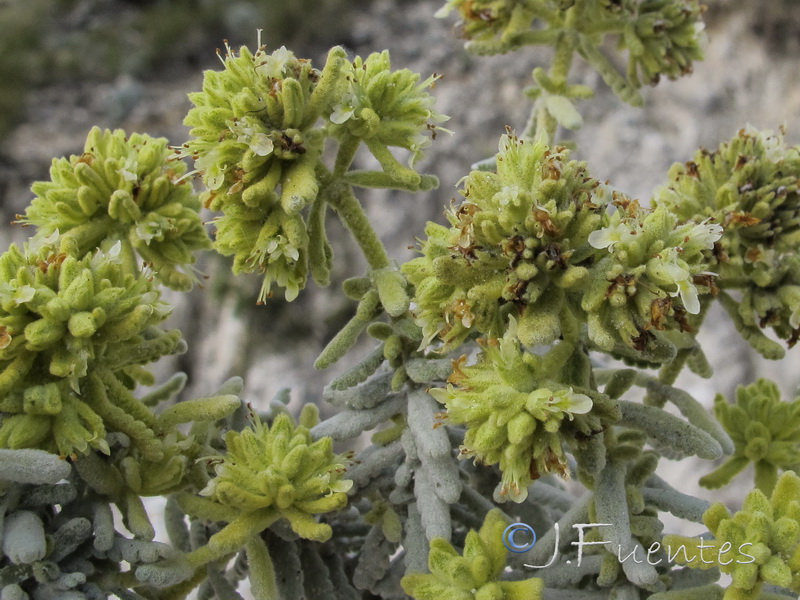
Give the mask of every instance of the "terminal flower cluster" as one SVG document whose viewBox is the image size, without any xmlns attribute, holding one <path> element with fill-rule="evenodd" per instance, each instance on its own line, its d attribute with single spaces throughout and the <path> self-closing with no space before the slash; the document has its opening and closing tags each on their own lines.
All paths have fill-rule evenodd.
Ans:
<svg viewBox="0 0 800 600">
<path fill-rule="evenodd" d="M 751 463 L 755 465 L 757 487 L 764 493 L 771 493 L 778 478 L 778 470 L 800 470 L 800 397 L 791 402 L 782 401 L 779 387 L 772 381 L 761 379 L 752 385 L 739 387 L 736 392 L 736 403 L 730 405 L 722 395 L 717 395 L 714 406 L 714 413 L 735 444 L 735 452 L 723 465 L 713 472 L 701 478 L 700 483 L 709 488 L 720 487 L 727 484 Z"/>
<path fill-rule="evenodd" d="M 200 203 L 189 182 L 183 176 L 187 168 L 183 163 L 169 161 L 170 152 L 165 139 L 134 133 L 128 137 L 123 130 L 109 131 L 95 127 L 89 132 L 82 155 L 53 160 L 50 172 L 51 180 L 33 183 L 32 190 L 36 196 L 20 222 L 38 227 L 38 238 L 46 238 L 60 234 L 60 249 L 79 258 L 99 247 L 107 249 L 119 241 L 129 272 L 137 272 L 135 253 L 150 267 L 157 278 L 170 288 L 186 291 L 197 282 L 197 276 L 187 267 L 195 262 L 195 251 L 210 248 L 210 242 L 198 214 Z"/>
<path fill-rule="evenodd" d="M 736 137 L 713 152 L 702 150 L 690 161 L 672 166 L 669 175 L 670 182 L 656 193 L 655 201 L 684 219 L 693 217 L 710 218 L 724 226 L 725 231 L 714 251 L 716 266 L 726 289 L 741 290 L 741 300 L 735 301 L 726 293 L 721 296 L 723 306 L 731 315 L 745 338 L 759 351 L 776 359 L 783 355 L 782 349 L 763 335 L 760 330 L 770 328 L 791 347 L 800 335 L 800 256 L 795 249 L 800 233 L 800 193 L 797 186 L 800 173 L 800 151 L 785 144 L 781 133 L 762 132 L 749 128 L 739 131 Z"/>
<path fill-rule="evenodd" d="M 590 339 L 602 349 L 630 355 L 635 351 L 646 352 L 655 349 L 650 356 L 656 362 L 664 362 L 663 351 L 669 359 L 670 350 L 656 332 L 671 329 L 692 331 L 686 316 L 699 314 L 701 308 L 699 295 L 715 291 L 715 273 L 710 271 L 711 251 L 722 234 L 722 227 L 708 219 L 700 223 L 690 222 L 681 223 L 676 215 L 663 205 L 651 210 L 643 208 L 637 202 L 617 194 L 612 204 L 615 211 L 607 214 L 606 226 L 591 233 L 588 240 L 592 246 L 606 251 L 592 267 L 588 285 L 581 304 L 588 318 Z"/>
<path fill-rule="evenodd" d="M 0 259 L 0 329 L 2 336 L 0 355 L 0 389 L 3 395 L 0 407 L 4 415 L 0 429 L 0 444 L 7 448 L 37 447 L 65 455 L 86 452 L 89 447 L 108 450 L 104 435 L 108 429 L 128 432 L 136 440 L 142 436 L 134 420 L 145 414 L 152 419 L 148 409 L 139 406 L 127 387 L 137 381 L 152 382 L 149 374 L 140 367 L 165 355 L 181 351 L 183 344 L 178 331 L 167 332 L 157 326 L 170 314 L 170 307 L 161 300 L 150 278 L 124 273 L 119 255 L 121 242 L 117 242 L 108 252 L 99 250 L 80 259 L 61 253 L 52 246 L 12 246 Z"/>
<path fill-rule="evenodd" d="M 525 501 L 531 481 L 549 473 L 567 474 L 565 446 L 575 446 L 579 437 L 587 439 L 618 418 L 618 410 L 611 399 L 597 392 L 559 382 L 559 375 L 564 353 L 557 348 L 542 357 L 523 351 L 516 335 L 516 324 L 513 318 L 503 338 L 485 341 L 479 361 L 473 365 L 467 365 L 466 355 L 456 360 L 446 388 L 433 388 L 428 391 L 435 399 L 447 407 L 446 422 L 452 425 L 466 425 L 467 429 L 459 458 L 473 458 L 487 465 L 499 464 L 502 479 L 495 492 L 495 499 L 502 502 L 507 498 L 517 502 Z"/>
<path fill-rule="evenodd" d="M 365 60 L 357 56 L 345 69 L 343 75 L 346 81 L 329 117 L 331 124 L 330 130 L 339 138 L 350 136 L 363 140 L 379 161 L 388 159 L 386 147 L 391 146 L 403 148 L 410 151 L 412 163 L 422 157 L 423 150 L 430 145 L 430 137 L 422 134 L 427 131 L 443 130 L 435 124 L 449 118 L 434 109 L 434 99 L 426 90 L 434 85 L 440 76 L 434 74 L 420 83 L 420 75 L 407 69 L 392 71 L 388 51 L 370 54 Z"/>
<path fill-rule="evenodd" d="M 576 53 L 594 67 L 616 94 L 629 103 L 640 104 L 642 100 L 637 90 L 644 84 L 656 84 L 662 76 L 673 79 L 692 72 L 693 62 L 702 58 L 703 26 L 701 18 L 703 7 L 695 0 L 628 0 L 621 2 L 594 0 L 575 2 L 560 0 L 449 0 L 436 14 L 444 18 L 455 9 L 460 17 L 460 31 L 467 40 L 467 49 L 478 54 L 492 54 L 509 52 L 527 45 L 554 45 L 557 49 L 554 65 L 560 76 L 567 76 L 562 71 Z M 616 38 L 619 50 L 627 51 L 627 68 L 624 73 L 619 72 L 601 48 L 606 37 Z"/>
<path fill-rule="evenodd" d="M 353 482 L 343 478 L 346 468 L 343 457 L 333 454 L 331 438 L 327 437 L 314 441 L 307 427 L 295 424 L 289 415 L 280 413 L 270 427 L 255 417 L 252 428 L 228 432 L 225 436 L 225 452 L 214 468 L 216 475 L 200 493 L 227 507 L 236 515 L 271 509 L 289 521 L 294 531 L 300 536 L 321 541 L 327 540 L 332 534 L 330 526 L 316 522 L 312 516 L 341 509 L 347 502 L 346 494 Z"/>
<path fill-rule="evenodd" d="M 343 196 L 353 196 L 349 186 L 430 189 L 438 183 L 435 177 L 424 176 L 400 164 L 387 147 L 394 146 L 411 151 L 412 164 L 430 142 L 424 133 L 437 130 L 435 123 L 446 118 L 433 109 L 433 99 L 426 90 L 437 80 L 435 76 L 419 83 L 419 76 L 406 69 L 391 72 L 388 52 L 348 60 L 342 47 L 332 48 L 321 71 L 283 47 L 269 54 L 262 46 L 253 53 L 244 46 L 236 53 L 227 47 L 222 71 L 206 71 L 202 91 L 189 94 L 194 105 L 184 121 L 191 129 L 191 139 L 177 150 L 176 157 L 191 157 L 208 190 L 201 195 L 208 207 L 223 213 L 216 220 L 216 250 L 234 256 L 234 273 L 263 272 L 264 281 L 258 300 L 262 303 L 269 295 L 273 282 L 285 290 L 286 300 L 294 300 L 306 284 L 309 270 L 318 282 L 326 285 L 332 254 L 324 229 L 325 203 L 340 204 Z M 383 171 L 347 171 L 362 141 L 379 161 Z M 340 148 L 332 174 L 321 156 L 327 137 L 339 140 Z"/>
<path fill-rule="evenodd" d="M 471 530 L 467 534 L 462 555 L 446 539 L 436 538 L 432 540 L 429 558 L 430 574 L 410 573 L 402 578 L 403 590 L 416 600 L 465 600 L 469 598 L 500 600 L 541 600 L 544 586 L 543 581 L 537 577 L 516 581 L 501 581 L 506 562 L 507 551 L 503 543 L 503 532 L 508 523 L 500 510 L 496 509 L 488 512 L 479 531 Z"/>
<path fill-rule="evenodd" d="M 191 140 L 178 149 L 177 157 L 192 157 L 207 189 L 202 196 L 207 206 L 224 214 L 215 220 L 217 229 L 215 247 L 224 254 L 234 256 L 234 272 L 262 272 L 265 278 L 260 299 L 266 298 L 273 281 L 285 289 L 287 299 L 294 299 L 307 280 L 308 236 L 301 211 L 318 196 L 318 183 L 315 171 L 323 140 L 322 131 L 314 126 L 330 100 L 336 71 L 342 68 L 345 53 L 340 48 L 332 49 L 324 75 L 283 47 L 269 54 L 261 47 L 253 53 L 243 46 L 237 55 L 229 47 L 223 61 L 224 71 L 205 71 L 202 91 L 189 94 L 194 105 L 184 122 L 191 127 Z"/>
<path fill-rule="evenodd" d="M 416 288 L 416 317 L 424 333 L 425 346 L 438 336 L 445 342 L 447 348 L 459 346 L 473 331 L 496 338 L 503 336 L 509 314 L 518 318 L 518 338 L 527 345 L 551 343 L 561 335 L 560 315 L 568 294 L 578 292 L 587 276 L 594 250 L 588 244 L 589 235 L 600 226 L 605 199 L 604 187 L 589 176 L 583 163 L 569 160 L 567 149 L 549 147 L 541 141 L 531 142 L 507 135 L 501 139 L 497 162 L 497 172 L 474 171 L 463 180 L 464 202 L 448 211 L 449 228 L 431 223 L 425 228 L 428 238 L 421 243 L 422 256 L 405 264 L 402 269 Z"/>
<path fill-rule="evenodd" d="M 704 515 L 704 523 L 716 537 L 701 548 L 696 539 L 677 536 L 666 536 L 665 543 L 675 546 L 682 544 L 690 549 L 682 561 L 692 568 L 708 569 L 714 566 L 732 577 L 732 583 L 725 592 L 724 600 L 757 600 L 765 583 L 780 586 L 796 593 L 800 592 L 800 478 L 793 472 L 786 472 L 778 480 L 769 498 L 761 490 L 755 489 L 748 494 L 741 510 L 732 515 L 723 504 L 714 504 Z M 706 561 L 702 555 L 703 548 L 712 548 L 716 561 Z M 738 559 L 733 553 L 726 555 L 732 550 L 746 553 L 745 559 Z"/>
<path fill-rule="evenodd" d="M 568 160 L 567 150 L 504 136 L 497 159 L 497 172 L 473 171 L 464 181 L 465 202 L 448 212 L 449 228 L 429 223 L 420 256 L 402 267 L 416 291 L 416 318 L 424 333 L 423 347 L 439 336 L 445 343 L 444 349 L 456 347 L 475 332 L 494 337 L 502 336 L 510 314 L 518 319 L 517 336 L 527 346 L 550 344 L 562 335 L 564 318 L 588 321 L 589 339 L 601 349 L 658 363 L 674 358 L 675 347 L 658 332 L 668 329 L 691 331 L 686 315 L 700 313 L 699 295 L 715 291 L 715 272 L 709 271 L 713 246 L 722 234 L 722 227 L 710 219 L 684 222 L 664 206 L 651 210 L 590 178 L 583 164 Z"/>
</svg>

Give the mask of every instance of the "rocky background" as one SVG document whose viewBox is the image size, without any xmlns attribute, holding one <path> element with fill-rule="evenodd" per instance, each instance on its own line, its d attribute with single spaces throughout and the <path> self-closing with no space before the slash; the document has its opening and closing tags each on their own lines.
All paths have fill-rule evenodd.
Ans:
<svg viewBox="0 0 800 600">
<path fill-rule="evenodd" d="M 203 69 L 221 67 L 213 51 L 227 37 L 233 46 L 256 43 L 256 27 L 264 28 L 263 39 L 271 49 L 285 44 L 298 54 L 320 62 L 330 45 L 341 44 L 360 55 L 389 48 L 395 68 L 407 67 L 426 76 L 434 72 L 445 75 L 434 90 L 440 111 L 451 116 L 452 136 L 439 135 L 421 167 L 441 177 L 440 190 L 415 196 L 399 192 L 374 192 L 361 197 L 395 259 L 405 261 L 428 219 L 442 220 L 442 209 L 456 194 L 455 185 L 473 163 L 493 154 L 505 126 L 522 130 L 530 106 L 522 94 L 534 66 L 546 64 L 548 51 L 528 49 L 511 56 L 484 58 L 467 56 L 453 31 L 453 22 L 432 17 L 444 0 L 0 0 L 0 220 L 7 224 L 29 203 L 31 182 L 46 178 L 52 157 L 80 153 L 86 134 L 93 124 L 163 136 L 178 145 L 189 135 L 181 122 L 190 105 L 185 93 L 200 89 Z M 591 70 L 578 64 L 572 77 L 597 89 L 596 97 L 581 104 L 586 126 L 572 136 L 592 175 L 644 201 L 663 180 L 670 163 L 688 160 L 699 146 L 713 148 L 747 124 L 772 129 L 786 123 L 790 141 L 800 141 L 800 3 L 795 0 L 708 0 L 706 61 L 695 65 L 694 75 L 646 90 L 646 107 L 640 110 L 623 105 Z M 159 367 L 165 372 L 178 368 L 190 374 L 190 396 L 207 393 L 232 374 L 245 376 L 247 400 L 265 402 L 283 387 L 292 387 L 294 403 L 318 400 L 323 385 L 342 368 L 319 373 L 311 365 L 317 353 L 352 313 L 355 304 L 342 298 L 335 285 L 323 291 L 310 286 L 291 306 L 276 296 L 264 306 L 254 306 L 260 279 L 229 276 L 228 260 L 210 255 L 202 259 L 201 269 L 210 276 L 204 289 L 168 297 L 176 306 L 171 325 L 184 331 L 191 352 Z M 708 406 L 716 391 L 731 396 L 735 386 L 763 375 L 775 378 L 791 398 L 800 382 L 800 348 L 795 348 L 781 364 L 770 364 L 753 354 L 720 312 L 712 314 L 701 337 L 717 373 L 710 381 L 687 377 L 683 383 Z M 363 272 L 363 265 L 357 250 L 330 215 L 329 226 L 336 250 L 337 281 Z M 688 485 L 712 467 L 687 461 L 662 465 L 662 469 L 682 490 L 716 500 L 720 495 Z M 0 247 L 27 237 L 24 228 L 0 226 Z M 737 504 L 752 478 L 743 474 L 741 488 L 730 488 L 723 498 Z M 367 340 L 353 351 L 354 360 L 370 346 Z"/>
</svg>

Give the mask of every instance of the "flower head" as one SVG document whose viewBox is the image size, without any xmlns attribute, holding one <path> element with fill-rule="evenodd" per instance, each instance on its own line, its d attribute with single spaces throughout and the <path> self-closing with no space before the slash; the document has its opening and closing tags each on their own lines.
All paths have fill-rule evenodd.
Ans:
<svg viewBox="0 0 800 600">
<path fill-rule="evenodd" d="M 762 334 L 761 329 L 770 328 L 791 347 L 800 337 L 800 257 L 796 250 L 800 226 L 797 216 L 800 209 L 800 149 L 786 146 L 782 134 L 746 128 L 738 132 L 737 136 L 713 152 L 701 151 L 688 163 L 672 165 L 669 175 L 669 184 L 658 190 L 655 200 L 658 205 L 664 205 L 681 218 L 707 218 L 698 228 L 711 220 L 724 226 L 724 232 L 716 229 L 707 233 L 692 231 L 687 236 L 692 243 L 711 245 L 716 263 L 713 267 L 723 282 L 728 279 L 737 281 L 736 287 L 741 289 L 741 298 L 734 298 L 726 293 L 721 294 L 722 303 L 745 338 L 761 353 L 772 358 L 779 358 L 783 353 L 782 348 Z"/>
<path fill-rule="evenodd" d="M 587 292 L 580 303 L 588 315 L 590 339 L 603 349 L 658 362 L 670 359 L 674 352 L 667 346 L 659 350 L 661 343 L 656 332 L 667 329 L 691 330 L 684 315 L 700 313 L 700 296 L 704 293 L 717 291 L 713 284 L 715 274 L 707 270 L 711 263 L 710 250 L 722 234 L 722 227 L 708 219 L 700 223 L 689 221 L 682 224 L 674 213 L 662 205 L 650 210 L 640 207 L 638 202 L 617 194 L 613 203 L 615 210 L 606 217 L 606 226 L 589 234 L 589 245 L 606 252 L 592 268 Z"/>
<path fill-rule="evenodd" d="M 431 388 L 428 393 L 447 407 L 448 423 L 466 426 L 467 430 L 461 450 L 461 458 L 473 457 L 486 465 L 498 464 L 503 475 L 495 495 L 496 500 L 503 501 L 508 498 L 521 503 L 527 496 L 527 489 L 532 480 L 552 471 L 566 476 L 565 445 L 575 444 L 577 435 L 587 437 L 603 428 L 603 423 L 615 420 L 614 404 L 601 394 L 559 382 L 559 373 L 554 370 L 547 355 L 541 357 L 522 351 L 515 332 L 516 324 L 513 320 L 502 339 L 487 341 L 477 364 L 466 365 L 466 356 L 455 361 L 447 388 Z"/>
<path fill-rule="evenodd" d="M 333 48 L 322 71 L 315 70 L 310 61 L 298 58 L 283 46 L 270 54 L 260 47 L 253 53 L 243 46 L 238 54 L 227 48 L 221 72 L 205 72 L 202 91 L 190 94 L 193 105 L 184 122 L 191 127 L 191 139 L 177 150 L 177 157 L 191 157 L 208 190 L 203 196 L 208 207 L 224 213 L 213 221 L 216 225 L 215 248 L 224 255 L 234 255 L 234 273 L 260 273 L 265 276 L 258 302 L 268 297 L 273 283 L 285 288 L 288 301 L 294 299 L 305 285 L 308 271 L 308 234 L 302 211 L 318 197 L 319 185 L 317 170 L 325 134 L 317 122 L 333 101 L 346 60 L 343 48 Z"/>
<path fill-rule="evenodd" d="M 434 110 L 435 99 L 426 91 L 433 86 L 439 76 L 432 76 L 421 82 L 418 74 L 406 69 L 392 71 L 388 50 L 380 53 L 373 53 L 366 58 L 356 57 L 347 73 L 347 86 L 329 115 L 335 133 L 341 136 L 346 132 L 355 137 L 386 146 L 400 147 L 411 151 L 411 163 L 416 162 L 430 142 L 428 136 L 421 136 L 423 132 L 441 129 L 436 124 L 449 118 Z"/>
<path fill-rule="evenodd" d="M 444 538 L 432 539 L 428 562 L 430 574 L 412 573 L 404 576 L 401 582 L 404 591 L 416 600 L 444 600 L 473 598 L 499 600 L 541 600 L 544 586 L 543 580 L 536 578 L 514 581 L 501 581 L 508 552 L 504 544 L 504 532 L 509 523 L 498 508 L 487 513 L 480 531 L 470 530 L 467 534 L 462 555 Z"/>
<path fill-rule="evenodd" d="M 135 250 L 162 283 L 174 289 L 187 290 L 196 282 L 196 275 L 185 267 L 195 262 L 194 251 L 210 247 L 210 241 L 199 217 L 200 202 L 188 181 L 182 177 L 186 169 L 183 163 L 170 161 L 166 139 L 137 134 L 127 136 L 123 130 L 109 131 L 94 127 L 88 135 L 83 154 L 54 160 L 50 171 L 51 180 L 34 183 L 32 189 L 36 196 L 20 222 L 38 226 L 38 239 L 60 234 L 61 248 L 79 258 L 102 246 L 108 247 L 118 240 Z"/>
<path fill-rule="evenodd" d="M 156 461 L 160 456 L 152 431 L 142 439 L 143 430 L 134 424 L 138 419 L 152 426 L 154 418 L 145 407 L 139 408 L 129 389 L 138 381 L 152 382 L 141 366 L 166 355 L 182 351 L 182 342 L 178 332 L 166 332 L 157 327 L 171 312 L 147 277 L 127 274 L 120 260 L 118 243 L 108 252 L 99 251 L 79 259 L 45 246 L 35 252 L 13 245 L 0 258 L 0 391 L 3 419 L 0 428 L 0 447 L 19 448 L 40 448 L 66 455 L 85 452 L 90 446 L 108 451 L 104 437 L 109 421 L 112 429 L 122 431 L 152 452 L 147 456 Z"/>
<path fill-rule="evenodd" d="M 703 515 L 704 523 L 714 535 L 714 540 L 705 540 L 704 548 L 709 549 L 713 561 L 697 560 L 703 553 L 697 539 L 669 535 L 663 541 L 674 549 L 683 546 L 688 550 L 679 561 L 691 568 L 710 568 L 716 565 L 722 573 L 729 574 L 732 580 L 725 597 L 754 599 L 759 597 L 763 584 L 771 584 L 800 593 L 800 478 L 792 471 L 782 474 L 770 496 L 758 489 L 751 491 L 745 499 L 741 510 L 732 515 L 722 503 L 713 504 Z"/>
<path fill-rule="evenodd" d="M 474 171 L 462 181 L 464 202 L 448 211 L 449 229 L 432 223 L 426 228 L 427 238 L 421 244 L 422 256 L 404 265 L 403 270 L 416 288 L 416 317 L 426 335 L 425 344 L 437 335 L 450 347 L 458 345 L 473 332 L 501 338 L 511 315 L 519 320 L 518 334 L 523 343 L 531 345 L 552 343 L 560 334 L 559 313 L 568 294 L 578 294 L 589 269 L 583 264 L 593 251 L 587 243 L 590 235 L 600 224 L 605 196 L 600 183 L 589 176 L 583 163 L 568 160 L 567 149 L 547 147 L 544 143 L 527 141 L 508 135 L 501 138 L 496 173 Z"/>
<path fill-rule="evenodd" d="M 322 541 L 330 538 L 331 532 L 329 525 L 316 523 L 311 516 L 340 509 L 347 503 L 346 493 L 352 485 L 352 481 L 343 478 L 345 467 L 343 459 L 332 452 L 332 438 L 326 437 L 314 441 L 307 427 L 295 424 L 287 414 L 281 412 L 269 427 L 254 416 L 253 427 L 239 432 L 230 430 L 225 437 L 226 450 L 221 462 L 215 466 L 216 475 L 200 493 L 242 513 L 268 508 L 276 508 L 300 536 Z"/>
<path fill-rule="evenodd" d="M 756 484 L 765 493 L 771 493 L 780 469 L 797 469 L 800 465 L 800 397 L 790 402 L 782 401 L 779 387 L 772 381 L 761 379 L 751 385 L 738 387 L 736 391 L 736 402 L 730 405 L 722 395 L 717 395 L 714 407 L 715 415 L 733 440 L 735 447 L 734 454 L 720 467 L 700 480 L 701 485 L 711 488 L 717 488 L 729 483 L 734 476 L 743 470 L 751 463 L 755 464 Z"/>
</svg>

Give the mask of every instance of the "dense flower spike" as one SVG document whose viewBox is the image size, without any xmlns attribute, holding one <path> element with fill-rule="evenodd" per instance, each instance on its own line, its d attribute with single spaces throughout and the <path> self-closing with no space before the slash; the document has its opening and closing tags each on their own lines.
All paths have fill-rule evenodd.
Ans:
<svg viewBox="0 0 800 600">
<path fill-rule="evenodd" d="M 88 135 L 82 155 L 52 160 L 51 180 L 34 183 L 32 189 L 36 196 L 20 222 L 37 226 L 39 238 L 60 234 L 61 249 L 80 258 L 100 247 L 107 249 L 117 241 L 123 242 L 122 253 L 126 261 L 135 261 L 133 249 L 164 284 L 171 288 L 185 291 L 191 288 L 197 279 L 193 272 L 184 268 L 195 262 L 194 251 L 210 247 L 210 242 L 198 214 L 200 203 L 189 182 L 181 177 L 186 170 L 184 163 L 167 161 L 170 155 L 167 140 L 134 133 L 129 138 L 123 130 L 109 131 L 94 127 Z M 138 267 L 129 264 L 132 274 Z"/>
<path fill-rule="evenodd" d="M 422 255 L 403 266 L 403 271 L 416 287 L 416 317 L 424 332 L 426 345 L 437 335 L 450 347 L 458 346 L 474 331 L 498 338 L 503 335 L 509 314 L 519 316 L 518 338 L 525 344 L 547 344 L 557 339 L 561 333 L 560 319 L 567 293 L 578 290 L 586 277 L 594 250 L 588 243 L 589 236 L 601 223 L 605 201 L 604 188 L 587 174 L 584 163 L 568 160 L 568 152 L 562 148 L 548 148 L 542 141 L 530 142 L 506 134 L 501 140 L 496 173 L 473 171 L 464 181 L 464 202 L 447 213 L 450 229 L 431 223 L 426 227 L 428 238 L 422 242 Z"/>
<path fill-rule="evenodd" d="M 604 227 L 591 233 L 588 241 L 593 247 L 605 250 L 605 255 L 592 267 L 588 287 L 580 304 L 588 316 L 589 338 L 602 349 L 636 357 L 640 355 L 654 362 L 664 362 L 674 356 L 674 349 L 656 332 L 667 329 L 692 331 L 685 316 L 700 313 L 699 294 L 716 291 L 713 273 L 709 271 L 711 249 L 722 234 L 722 227 L 709 221 L 681 223 L 676 215 L 663 205 L 651 210 L 642 208 L 637 201 L 615 194 L 614 212 L 608 215 Z"/>
<path fill-rule="evenodd" d="M 656 194 L 656 201 L 684 219 L 709 217 L 725 226 L 725 232 L 714 251 L 723 289 L 741 289 L 741 301 L 735 302 L 726 292 L 721 295 L 722 305 L 731 315 L 743 336 L 761 353 L 771 358 L 779 358 L 783 353 L 782 349 L 763 335 L 760 330 L 769 327 L 791 347 L 800 336 L 800 254 L 796 251 L 800 237 L 800 148 L 786 146 L 781 133 L 763 132 L 748 128 L 739 131 L 736 137 L 713 152 L 702 150 L 688 163 L 673 165 L 669 173 L 669 183 Z"/>
<path fill-rule="evenodd" d="M 540 476 L 554 471 L 565 476 L 567 472 L 564 444 L 576 446 L 579 438 L 585 441 L 619 418 L 617 404 L 605 395 L 564 381 L 569 376 L 570 366 L 564 355 L 568 345 L 563 344 L 542 357 L 521 350 L 516 331 L 516 324 L 513 319 L 503 339 L 485 341 L 481 359 L 474 365 L 466 365 L 466 355 L 455 361 L 447 388 L 433 388 L 428 392 L 447 407 L 447 423 L 455 425 L 467 425 L 467 430 L 460 454 L 460 458 L 471 458 L 488 465 L 498 464 L 504 476 L 495 493 L 495 500 L 504 501 L 507 497 L 519 503 L 526 499 L 528 485 Z"/>
<path fill-rule="evenodd" d="M 704 27 L 700 17 L 704 9 L 700 3 L 689 0 L 642 0 L 635 6 L 624 2 L 622 11 L 629 11 L 636 16 L 624 27 L 619 44 L 629 52 L 627 75 L 630 82 L 637 87 L 641 84 L 656 84 L 662 75 L 672 79 L 691 73 L 693 61 L 702 59 L 703 55 L 701 46 L 703 39 L 701 35 Z M 610 6 L 614 6 L 615 2 L 605 2 Z"/>
<path fill-rule="evenodd" d="M 479 531 L 469 530 L 465 540 L 463 554 L 459 554 L 451 544 L 442 538 L 432 539 L 428 563 L 430 574 L 410 573 L 402 579 L 403 590 L 416 600 L 465 600 L 474 598 L 480 600 L 541 600 L 544 587 L 543 581 L 535 577 L 517 581 L 501 581 L 508 553 L 503 543 L 504 530 L 509 523 L 499 508 L 488 512 Z"/>
<path fill-rule="evenodd" d="M 181 351 L 183 343 L 177 331 L 167 332 L 155 326 L 168 316 L 170 310 L 146 277 L 126 274 L 119 254 L 121 242 L 117 242 L 108 252 L 99 251 L 80 259 L 56 251 L 54 247 L 12 246 L 0 259 L 0 328 L 3 342 L 0 351 L 0 409 L 5 415 L 0 426 L 0 446 L 11 448 L 39 447 L 64 455 L 86 452 L 89 445 L 108 451 L 104 436 L 106 430 L 124 431 L 151 450 L 150 459 L 161 458 L 151 432 L 145 434 L 145 424 L 154 420 L 153 415 L 132 397 L 129 388 L 139 379 L 151 383 L 149 374 L 140 367 L 165 355 Z"/>
<path fill-rule="evenodd" d="M 757 600 L 764 584 L 771 584 L 800 593 L 800 478 L 793 472 L 786 472 L 779 478 L 770 499 L 758 488 L 748 494 L 741 510 L 732 516 L 723 504 L 714 504 L 704 515 L 704 523 L 715 536 L 715 540 L 706 540 L 702 549 L 697 539 L 670 535 L 664 538 L 664 544 L 670 546 L 676 554 L 678 560 L 692 568 L 706 569 L 716 567 L 733 578 L 723 600 Z M 688 550 L 684 555 L 675 551 L 682 545 Z M 703 549 L 710 550 L 704 555 L 712 560 L 704 558 Z"/>
<path fill-rule="evenodd" d="M 709 488 L 716 488 L 727 484 L 751 462 L 755 465 L 757 487 L 766 494 L 771 493 L 777 479 L 779 470 L 800 470 L 800 397 L 791 402 L 783 402 L 777 385 L 771 381 L 762 379 L 751 385 L 739 387 L 736 392 L 736 404 L 729 404 L 721 394 L 716 396 L 714 409 L 715 415 L 735 443 L 735 452 L 719 469 L 701 478 L 700 483 Z"/>
<path fill-rule="evenodd" d="M 252 427 L 239 432 L 231 431 L 225 435 L 226 452 L 215 468 L 216 475 L 201 492 L 238 515 L 271 509 L 277 512 L 279 517 L 287 519 L 295 532 L 302 537 L 324 541 L 332 535 L 330 526 L 316 522 L 312 516 L 341 509 L 347 502 L 346 494 L 353 482 L 342 478 L 345 471 L 344 459 L 332 452 L 332 438 L 326 437 L 314 441 L 305 425 L 295 425 L 287 414 L 281 412 L 270 426 L 265 425 L 256 416 Z"/>
<path fill-rule="evenodd" d="M 430 145 L 430 138 L 422 133 L 439 129 L 435 124 L 449 119 L 433 109 L 435 100 L 426 90 L 434 85 L 438 77 L 434 75 L 419 83 L 420 75 L 407 69 L 392 71 L 388 51 L 370 54 L 365 60 L 357 56 L 345 72 L 347 83 L 344 92 L 333 107 L 329 118 L 332 124 L 332 131 L 340 138 L 349 135 L 364 141 L 387 171 L 391 171 L 395 162 L 386 148 L 390 146 L 400 147 L 410 151 L 412 164 L 421 157 L 424 149 Z"/>
</svg>

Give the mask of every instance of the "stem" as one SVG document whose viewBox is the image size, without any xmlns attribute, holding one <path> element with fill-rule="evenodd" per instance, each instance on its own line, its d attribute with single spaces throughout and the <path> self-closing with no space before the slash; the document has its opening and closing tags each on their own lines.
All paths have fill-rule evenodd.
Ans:
<svg viewBox="0 0 800 600">
<path fill-rule="evenodd" d="M 623 19 L 606 19 L 592 22 L 585 21 L 580 28 L 581 33 L 588 35 L 601 34 L 613 34 L 620 33 L 624 30 L 625 22 Z"/>
<path fill-rule="evenodd" d="M 281 518 L 281 513 L 271 508 L 265 508 L 241 515 L 229 523 L 220 531 L 209 538 L 208 544 L 197 549 L 186 555 L 186 559 L 192 567 L 199 567 L 239 550 L 254 536 L 259 534 Z"/>
<path fill-rule="evenodd" d="M 379 269 L 387 267 L 389 263 L 388 255 L 383 244 L 373 228 L 361 205 L 354 195 L 351 188 L 343 182 L 334 182 L 325 187 L 326 201 L 337 213 L 339 217 L 355 239 L 372 269 Z"/>
<path fill-rule="evenodd" d="M 564 33 L 559 38 L 557 42 L 554 59 L 549 74 L 551 78 L 555 81 L 561 80 L 565 82 L 570 71 L 573 57 L 575 44 L 571 37 Z"/>
<path fill-rule="evenodd" d="M 336 158 L 333 173 L 334 177 L 338 178 L 343 176 L 352 163 L 360 145 L 360 139 L 349 134 L 344 137 L 340 144 Z"/>
<path fill-rule="evenodd" d="M 555 121 L 550 115 L 542 101 L 538 100 L 534 105 L 523 136 L 526 139 L 538 140 L 542 135 L 547 144 L 550 144 L 554 136 L 557 125 Z"/>
<path fill-rule="evenodd" d="M 558 126 L 557 122 L 548 111 L 541 96 L 534 105 L 523 135 L 526 139 L 538 140 L 541 136 L 545 136 L 545 143 L 550 144 L 554 143 Z M 565 84 L 571 68 L 574 52 L 576 45 L 574 39 L 564 31 L 558 37 L 554 59 L 550 69 L 548 75 L 555 83 L 561 81 Z M 570 10 L 567 22 L 574 20 L 574 11 Z M 543 95 L 548 92 L 542 90 Z"/>
</svg>

